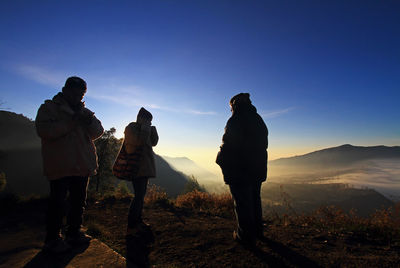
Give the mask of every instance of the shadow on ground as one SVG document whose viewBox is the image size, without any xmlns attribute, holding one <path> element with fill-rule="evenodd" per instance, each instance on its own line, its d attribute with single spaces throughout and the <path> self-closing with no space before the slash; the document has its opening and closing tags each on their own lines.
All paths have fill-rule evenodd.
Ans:
<svg viewBox="0 0 400 268">
<path fill-rule="evenodd" d="M 150 227 L 144 227 L 146 228 L 138 229 L 135 233 L 126 236 L 127 262 L 127 267 L 131 268 L 136 267 L 150 267 L 149 255 L 151 250 L 152 245 L 154 242 L 154 235 Z"/>
<path fill-rule="evenodd" d="M 42 250 L 30 261 L 23 267 L 29 268 L 34 267 L 44 267 L 42 268 L 49 267 L 60 268 L 65 267 L 70 263 L 72 259 L 79 254 L 83 253 L 89 246 L 90 245 L 88 242 L 87 244 L 81 245 L 77 247 L 72 248 L 71 250 L 65 253 L 61 254 L 51 254 Z"/>
<path fill-rule="evenodd" d="M 274 267 L 289 267 L 293 266 L 300 267 L 321 267 L 317 263 L 306 257 L 298 253 L 287 247 L 281 243 L 272 240 L 264 237 L 261 241 L 276 254 L 283 260 L 276 258 L 259 248 L 256 248 L 252 250 L 255 255 L 256 256 L 265 263 Z"/>
</svg>

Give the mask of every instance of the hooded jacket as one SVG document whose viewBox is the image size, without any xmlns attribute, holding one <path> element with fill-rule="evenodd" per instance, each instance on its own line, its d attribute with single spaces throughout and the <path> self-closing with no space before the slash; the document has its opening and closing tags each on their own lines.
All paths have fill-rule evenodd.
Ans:
<svg viewBox="0 0 400 268">
<path fill-rule="evenodd" d="M 73 110 L 63 96 L 63 93 L 59 93 L 51 100 L 47 100 L 40 107 L 37 114 L 35 122 L 37 133 L 41 139 L 44 175 L 50 180 L 58 179 L 69 176 L 91 176 L 96 174 L 96 170 L 98 166 L 95 146 L 93 141 L 101 136 L 104 130 L 100 122 L 94 115 L 91 111 L 84 107 L 82 102 L 81 112 L 93 114 L 93 116 L 89 124 L 76 120 L 77 112 Z"/>
<path fill-rule="evenodd" d="M 147 125 L 135 122 L 131 122 L 125 129 L 125 138 L 124 140 L 126 152 L 130 154 L 133 153 L 137 150 L 138 146 L 142 147 L 141 157 L 137 174 L 136 173 L 135 177 L 156 177 L 156 171 L 154 153 L 152 147 L 157 145 L 159 137 L 155 126 Z"/>
<path fill-rule="evenodd" d="M 258 114 L 256 109 L 251 103 L 239 105 L 234 109 L 231 117 L 226 124 L 225 130 L 219 152 L 217 156 L 216 163 L 221 167 L 225 183 L 230 184 L 252 182 L 261 182 L 266 180 L 267 174 L 267 164 L 268 156 L 267 152 L 268 144 L 268 130 L 263 120 Z"/>
</svg>

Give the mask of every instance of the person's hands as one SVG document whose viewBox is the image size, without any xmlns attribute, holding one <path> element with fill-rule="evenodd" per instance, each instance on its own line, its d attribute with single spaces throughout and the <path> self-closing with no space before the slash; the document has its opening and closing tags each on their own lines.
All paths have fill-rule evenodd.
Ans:
<svg viewBox="0 0 400 268">
<path fill-rule="evenodd" d="M 86 125 L 92 124 L 91 123 L 94 117 L 94 113 L 89 110 L 85 108 L 83 108 L 76 113 L 75 118 L 77 121 L 82 123 Z"/>
</svg>

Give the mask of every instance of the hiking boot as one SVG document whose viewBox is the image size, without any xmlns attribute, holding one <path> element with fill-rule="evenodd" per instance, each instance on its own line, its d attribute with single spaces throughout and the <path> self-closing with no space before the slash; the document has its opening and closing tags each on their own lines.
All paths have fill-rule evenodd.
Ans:
<svg viewBox="0 0 400 268">
<path fill-rule="evenodd" d="M 84 232 L 83 231 L 79 231 L 71 234 L 67 234 L 67 242 L 71 245 L 80 245 L 90 243 L 92 237 L 88 235 Z"/>
<path fill-rule="evenodd" d="M 43 251 L 51 253 L 58 254 L 66 252 L 70 250 L 71 248 L 61 237 L 57 237 L 57 238 L 50 240 L 46 241 L 44 246 L 43 247 Z"/>
</svg>

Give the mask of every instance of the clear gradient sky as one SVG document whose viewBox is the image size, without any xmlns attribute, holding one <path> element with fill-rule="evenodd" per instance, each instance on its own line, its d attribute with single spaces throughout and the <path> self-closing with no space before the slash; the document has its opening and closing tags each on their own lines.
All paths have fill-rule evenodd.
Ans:
<svg viewBox="0 0 400 268">
<path fill-rule="evenodd" d="M 85 98 L 87 107 L 94 111 L 106 129 L 116 127 L 118 137 L 122 137 L 124 126 L 134 120 L 141 105 L 151 111 L 161 139 L 155 150 L 158 154 L 172 156 L 186 156 L 214 171 L 219 170 L 214 163 L 226 122 L 230 115 L 228 100 L 238 92 L 248 92 L 270 130 L 270 159 L 301 154 L 318 149 L 349 143 L 356 145 L 400 145 L 400 1 L 295 1 L 224 1 L 220 0 L 100 1 L 40 1 L 2 0 L 0 4 L 0 108 L 23 114 L 34 120 L 39 105 L 60 90 L 68 76 L 78 75 L 88 82 L 88 92 Z"/>
</svg>

